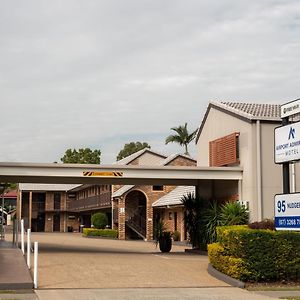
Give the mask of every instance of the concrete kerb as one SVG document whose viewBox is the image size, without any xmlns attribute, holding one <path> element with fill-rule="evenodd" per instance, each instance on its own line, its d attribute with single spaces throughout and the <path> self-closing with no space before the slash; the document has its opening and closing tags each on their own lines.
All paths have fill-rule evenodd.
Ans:
<svg viewBox="0 0 300 300">
<path fill-rule="evenodd" d="M 210 275 L 218 279 L 223 281 L 228 284 L 234 287 L 243 288 L 244 290 L 245 286 L 245 283 L 236 279 L 233 278 L 229 276 L 224 274 L 217 270 L 209 263 L 208 266 L 207 270 Z"/>
</svg>

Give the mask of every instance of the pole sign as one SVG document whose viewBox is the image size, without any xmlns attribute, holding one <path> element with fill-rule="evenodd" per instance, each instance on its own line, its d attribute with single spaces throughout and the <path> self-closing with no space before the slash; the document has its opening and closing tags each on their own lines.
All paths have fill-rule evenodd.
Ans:
<svg viewBox="0 0 300 300">
<path fill-rule="evenodd" d="M 293 101 L 292 101 L 283 105 L 281 105 L 280 117 L 282 118 L 286 118 L 287 117 L 295 114 L 300 113 L 300 99 L 298 99 Z"/>
<path fill-rule="evenodd" d="M 291 194 L 279 194 L 275 195 L 275 226 L 276 230 L 289 230 L 300 231 L 300 193 L 295 193 Z"/>
<path fill-rule="evenodd" d="M 298 123 L 293 123 L 288 125 L 275 128 L 275 146 L 274 153 L 275 163 L 278 164 L 291 161 L 295 161 L 300 160 L 300 122 L 296 122 Z"/>
</svg>

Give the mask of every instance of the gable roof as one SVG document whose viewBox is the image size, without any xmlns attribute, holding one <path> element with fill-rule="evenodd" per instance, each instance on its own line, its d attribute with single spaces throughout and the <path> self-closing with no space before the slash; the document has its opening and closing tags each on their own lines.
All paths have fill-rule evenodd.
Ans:
<svg viewBox="0 0 300 300">
<path fill-rule="evenodd" d="M 233 102 L 225 101 L 217 102 L 211 101 L 208 106 L 203 119 L 199 128 L 196 139 L 196 143 L 197 143 L 211 108 L 214 108 L 218 110 L 231 115 L 235 117 L 243 120 L 247 122 L 253 122 L 258 120 L 268 122 L 281 122 L 280 113 L 280 105 L 276 104 L 247 103 L 245 102 Z"/>
<path fill-rule="evenodd" d="M 178 157 L 182 157 L 186 159 L 188 159 L 192 161 L 196 162 L 196 160 L 189 156 L 184 154 L 176 153 L 177 154 L 172 154 L 165 159 L 161 164 L 162 166 L 166 166 L 167 165 Z"/>
<path fill-rule="evenodd" d="M 45 184 L 27 183 L 20 183 L 19 185 L 19 189 L 25 191 L 68 191 L 78 186 L 82 186 L 81 185 L 69 184 Z"/>
<path fill-rule="evenodd" d="M 138 151 L 116 162 L 115 163 L 115 164 L 122 165 L 127 165 L 131 162 L 137 158 L 141 156 L 145 153 L 147 152 L 161 157 L 164 158 L 166 158 L 166 156 L 162 154 L 155 151 L 149 149 L 149 148 L 145 148 L 143 149 Z"/>
<path fill-rule="evenodd" d="M 152 207 L 161 207 L 179 205 L 183 205 L 181 201 L 181 198 L 185 195 L 189 194 L 190 193 L 195 193 L 195 187 L 193 186 L 179 186 L 167 194 L 160 198 L 152 204 Z"/>
<path fill-rule="evenodd" d="M 113 191 L 112 198 L 123 196 L 122 195 L 134 187 L 136 186 L 134 185 L 126 185 L 122 187 L 121 188 L 114 192 Z"/>
</svg>

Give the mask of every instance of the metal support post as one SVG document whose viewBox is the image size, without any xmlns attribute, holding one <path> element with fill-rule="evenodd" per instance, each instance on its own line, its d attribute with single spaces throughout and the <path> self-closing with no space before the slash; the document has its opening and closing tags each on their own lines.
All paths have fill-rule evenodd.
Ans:
<svg viewBox="0 0 300 300">
<path fill-rule="evenodd" d="M 283 193 L 285 194 L 289 194 L 290 192 L 290 177 L 289 162 L 286 162 L 282 164 L 283 183 Z M 288 117 L 282 119 L 282 124 L 283 126 L 288 125 Z"/>
</svg>

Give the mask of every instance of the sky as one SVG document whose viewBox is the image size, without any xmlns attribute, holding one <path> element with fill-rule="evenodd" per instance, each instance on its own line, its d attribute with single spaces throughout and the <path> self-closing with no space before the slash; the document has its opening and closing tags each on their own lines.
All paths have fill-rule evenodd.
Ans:
<svg viewBox="0 0 300 300">
<path fill-rule="evenodd" d="M 300 42 L 300 0 L 234 0 L 215 1 L 195 0 L 125 0 L 90 0 L 86 1 L 50 0 L 0 1 L 0 162 L 59 162 L 67 148 L 88 148 L 101 150 L 101 164 L 112 164 L 124 144 L 133 141 L 149 142 L 153 150 L 166 154 L 184 151 L 176 144 L 164 145 L 165 137 L 172 133 L 170 128 L 187 123 L 191 132 L 199 126 L 210 101 L 228 101 L 282 104 L 299 98 Z M 190 150 L 192 157 L 196 155 L 195 143 L 191 143 Z"/>
</svg>

